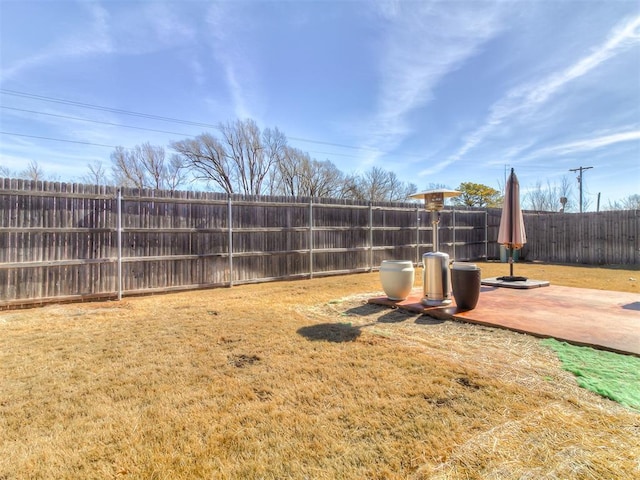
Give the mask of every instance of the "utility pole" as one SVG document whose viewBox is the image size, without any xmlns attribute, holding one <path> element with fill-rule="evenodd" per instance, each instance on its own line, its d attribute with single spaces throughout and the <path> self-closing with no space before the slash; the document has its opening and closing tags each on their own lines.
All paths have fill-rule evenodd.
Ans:
<svg viewBox="0 0 640 480">
<path fill-rule="evenodd" d="M 584 212 L 583 211 L 583 183 L 582 179 L 583 171 L 586 170 L 593 168 L 594 167 L 584 167 L 580 166 L 580 167 L 575 169 L 571 169 L 568 171 L 575 172 L 579 172 L 579 174 L 577 178 L 579 185 L 579 199 L 580 213 Z"/>
</svg>

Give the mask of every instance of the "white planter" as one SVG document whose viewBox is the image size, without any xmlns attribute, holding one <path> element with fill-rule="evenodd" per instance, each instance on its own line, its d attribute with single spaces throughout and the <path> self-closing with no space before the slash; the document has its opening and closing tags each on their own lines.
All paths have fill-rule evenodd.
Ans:
<svg viewBox="0 0 640 480">
<path fill-rule="evenodd" d="M 385 260 L 381 262 L 380 273 L 380 278 L 384 292 L 390 300 L 398 301 L 406 299 L 409 295 L 413 287 L 415 273 L 413 263 L 408 260 Z"/>
</svg>

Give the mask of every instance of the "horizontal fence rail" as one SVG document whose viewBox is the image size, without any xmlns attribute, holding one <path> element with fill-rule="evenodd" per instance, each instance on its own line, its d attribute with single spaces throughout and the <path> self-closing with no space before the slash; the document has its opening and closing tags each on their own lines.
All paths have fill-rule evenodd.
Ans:
<svg viewBox="0 0 640 480">
<path fill-rule="evenodd" d="M 117 298 L 127 295 L 233 285 L 254 282 L 373 271 L 386 259 L 409 259 L 419 264 L 423 254 L 432 250 L 433 232 L 429 213 L 416 203 L 376 203 L 327 199 L 232 195 L 207 192 L 176 192 L 6 179 L 0 179 L 0 307 L 80 299 Z M 638 211 L 591 214 L 524 214 L 529 241 L 521 253 L 526 259 L 570 263 L 640 263 L 638 243 Z M 500 248 L 496 241 L 501 209 L 447 209 L 441 212 L 439 228 L 439 249 L 457 260 L 500 259 Z"/>
</svg>

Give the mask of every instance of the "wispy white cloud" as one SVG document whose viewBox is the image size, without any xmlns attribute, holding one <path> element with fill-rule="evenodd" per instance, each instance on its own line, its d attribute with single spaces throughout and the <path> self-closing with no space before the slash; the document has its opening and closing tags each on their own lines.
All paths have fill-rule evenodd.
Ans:
<svg viewBox="0 0 640 480">
<path fill-rule="evenodd" d="M 543 148 L 534 152 L 528 156 L 529 159 L 548 155 L 570 155 L 581 152 L 590 151 L 615 144 L 640 140 L 640 130 L 632 130 L 599 136 L 553 146 Z"/>
<path fill-rule="evenodd" d="M 201 61 L 200 61 L 194 56 L 188 63 L 189 69 L 192 71 L 196 84 L 201 86 L 205 84 L 206 79 L 205 70 Z"/>
<path fill-rule="evenodd" d="M 31 161 L 35 161 L 45 172 L 46 176 L 63 176 L 69 179 L 74 178 L 78 173 L 78 166 L 84 167 L 93 160 L 105 160 L 105 153 L 108 157 L 108 149 L 99 147 L 89 148 L 85 145 L 79 145 L 67 144 L 67 148 L 62 152 L 52 147 L 56 142 L 48 142 L 43 144 L 41 140 L 24 137 L 19 137 L 3 135 L 0 153 L 0 163 L 14 173 L 22 171 Z"/>
<path fill-rule="evenodd" d="M 376 112 L 372 121 L 363 128 L 368 138 L 384 138 L 370 145 L 385 150 L 390 150 L 399 145 L 413 130 L 406 118 L 411 112 L 426 105 L 432 98 L 434 89 L 446 75 L 460 67 L 466 60 L 479 52 L 483 44 L 502 31 L 502 11 L 499 4 L 489 9 L 485 4 L 481 8 L 468 4 L 437 2 L 403 4 L 399 2 L 383 2 L 378 5 L 386 31 L 379 68 L 380 76 L 380 88 Z M 368 162 L 375 161 L 376 154 L 369 157 Z"/>
<path fill-rule="evenodd" d="M 90 2 L 81 2 L 80 5 L 89 13 L 89 20 L 77 31 L 69 32 L 60 38 L 51 39 L 50 45 L 41 51 L 25 57 L 4 69 L 0 72 L 2 80 L 14 79 L 24 72 L 30 69 L 52 64 L 66 58 L 80 57 L 92 54 L 112 53 L 114 46 L 110 34 L 109 22 L 110 16 L 107 10 L 98 3 Z"/>
<path fill-rule="evenodd" d="M 505 123 L 521 120 L 531 114 L 575 80 L 586 75 L 608 60 L 640 42 L 640 16 L 624 19 L 610 33 L 608 37 L 602 44 L 595 47 L 591 53 L 579 59 L 564 69 L 548 76 L 540 81 L 519 86 L 510 91 L 492 107 L 489 115 L 484 124 L 467 136 L 463 145 L 457 152 L 444 161 L 428 169 L 421 171 L 419 175 L 426 175 L 439 172 L 449 165 L 462 159 L 467 153 L 478 145 Z"/>
<path fill-rule="evenodd" d="M 189 46 L 197 42 L 197 30 L 193 25 L 193 21 L 187 17 L 189 10 L 179 8 L 177 4 L 160 2 L 140 2 L 124 8 L 113 8 L 113 18 L 111 23 L 112 35 L 118 53 L 139 55 L 179 46 Z"/>
<path fill-rule="evenodd" d="M 144 18 L 148 20 L 154 33 L 154 38 L 159 40 L 164 44 L 173 45 L 177 43 L 190 43 L 194 41 L 196 37 L 196 31 L 191 25 L 179 18 L 171 4 L 156 2 L 152 2 L 147 7 Z"/>
<path fill-rule="evenodd" d="M 250 19 L 239 11 L 237 4 L 225 3 L 214 3 L 209 8 L 206 18 L 211 34 L 211 46 L 213 55 L 222 67 L 233 105 L 233 109 L 237 118 L 256 118 L 255 112 L 249 107 L 254 96 L 252 79 L 255 75 L 254 71 L 248 62 L 246 56 L 242 54 L 239 43 L 242 37 L 241 30 L 249 28 Z M 237 23 L 242 18 L 242 24 Z"/>
<path fill-rule="evenodd" d="M 496 162 L 492 164 L 503 164 L 511 162 L 512 159 L 516 158 L 533 146 L 535 143 L 533 140 L 528 142 L 524 143 L 513 146 L 509 148 L 500 156 L 500 160 L 494 161 Z"/>
<path fill-rule="evenodd" d="M 17 61 L 5 68 L 1 73 L 4 80 L 13 79 L 32 69 L 51 66 L 67 59 L 107 54 L 111 55 L 122 54 L 144 54 L 179 45 L 193 44 L 197 39 L 196 30 L 180 17 L 176 9 L 169 4 L 157 2 L 143 3 L 132 7 L 122 8 L 108 4 L 104 6 L 97 2 L 83 2 L 78 2 L 84 15 L 80 15 L 73 23 L 74 27 L 59 33 L 57 37 L 47 38 L 48 46 Z"/>
</svg>

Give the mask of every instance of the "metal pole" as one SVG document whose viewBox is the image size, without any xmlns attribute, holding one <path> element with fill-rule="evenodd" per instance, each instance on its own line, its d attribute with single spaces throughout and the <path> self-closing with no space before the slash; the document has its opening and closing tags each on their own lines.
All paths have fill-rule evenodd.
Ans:
<svg viewBox="0 0 640 480">
<path fill-rule="evenodd" d="M 117 295 L 118 301 L 122 299 L 123 288 L 122 267 L 122 189 L 118 187 L 117 192 L 117 266 L 118 284 L 117 288 L 118 290 Z"/>
<path fill-rule="evenodd" d="M 369 245 L 370 249 L 369 254 L 370 272 L 374 271 L 373 270 L 373 215 L 372 202 L 369 202 Z"/>
<path fill-rule="evenodd" d="M 431 218 L 433 234 L 433 252 L 438 251 L 439 247 L 438 229 L 439 217 L 439 212 L 436 210 L 431 210 Z"/>
<path fill-rule="evenodd" d="M 313 201 L 314 200 L 310 199 L 309 206 L 309 238 L 308 240 L 309 244 L 309 264 L 310 278 L 313 278 Z"/>
<path fill-rule="evenodd" d="M 419 252 L 420 242 L 420 211 L 419 207 L 416 207 L 416 264 L 420 264 L 420 256 Z"/>
<path fill-rule="evenodd" d="M 509 194 L 509 200 L 510 214 L 508 219 L 509 223 L 509 252 L 510 256 L 509 260 L 510 268 L 510 276 L 513 277 L 513 242 L 514 238 L 513 231 L 513 223 L 514 207 L 513 202 L 514 178 L 514 170 L 512 167 L 511 171 L 510 182 L 511 184 Z"/>
<path fill-rule="evenodd" d="M 229 287 L 233 287 L 233 278 L 234 274 L 233 267 L 233 232 L 232 209 L 232 203 L 231 194 L 228 197 L 228 248 L 229 270 Z"/>
</svg>

